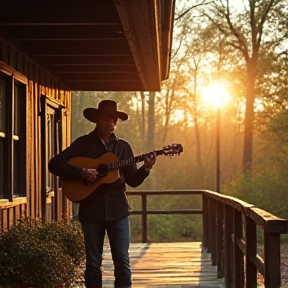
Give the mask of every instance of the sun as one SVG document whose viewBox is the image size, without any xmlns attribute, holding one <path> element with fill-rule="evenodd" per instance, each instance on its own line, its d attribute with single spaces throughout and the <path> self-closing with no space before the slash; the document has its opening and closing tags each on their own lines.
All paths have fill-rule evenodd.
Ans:
<svg viewBox="0 0 288 288">
<path fill-rule="evenodd" d="M 227 89 L 226 88 L 224 83 L 217 82 L 213 82 L 208 86 L 203 87 L 201 94 L 203 102 L 204 102 L 211 105 L 215 108 L 222 108 L 226 106 L 231 100 L 231 95 Z"/>
</svg>

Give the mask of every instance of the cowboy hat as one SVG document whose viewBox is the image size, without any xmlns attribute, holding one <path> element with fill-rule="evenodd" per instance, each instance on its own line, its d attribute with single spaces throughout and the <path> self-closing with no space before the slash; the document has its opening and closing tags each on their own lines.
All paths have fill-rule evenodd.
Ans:
<svg viewBox="0 0 288 288">
<path fill-rule="evenodd" d="M 115 115 L 115 116 L 123 121 L 127 120 L 129 116 L 125 112 L 117 110 L 117 102 L 113 100 L 103 100 L 98 104 L 98 108 L 92 108 L 92 107 L 84 109 L 83 114 L 85 118 L 94 123 L 96 123 L 96 116 L 100 114 L 101 113 L 105 113 Z"/>
</svg>

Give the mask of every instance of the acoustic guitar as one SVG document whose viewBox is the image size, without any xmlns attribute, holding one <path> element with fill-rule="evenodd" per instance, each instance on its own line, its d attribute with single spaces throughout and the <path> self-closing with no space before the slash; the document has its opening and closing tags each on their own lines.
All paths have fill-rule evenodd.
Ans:
<svg viewBox="0 0 288 288">
<path fill-rule="evenodd" d="M 119 179 L 119 168 L 122 167 L 143 161 L 144 161 L 146 155 L 153 154 L 153 152 L 151 152 L 134 157 L 124 160 L 119 160 L 117 156 L 110 152 L 108 152 L 98 158 L 80 157 L 74 157 L 69 159 L 68 162 L 70 164 L 78 167 L 90 169 L 97 169 L 98 173 L 104 176 L 93 183 L 89 183 L 84 180 L 80 180 L 70 181 L 60 178 L 60 181 L 64 195 L 70 200 L 74 202 L 78 202 L 89 196 L 92 193 L 102 184 L 111 184 L 115 182 Z M 156 150 L 156 156 L 162 155 L 169 156 L 176 156 L 183 152 L 183 148 L 181 144 L 174 144 L 163 147 L 161 150 Z"/>
</svg>

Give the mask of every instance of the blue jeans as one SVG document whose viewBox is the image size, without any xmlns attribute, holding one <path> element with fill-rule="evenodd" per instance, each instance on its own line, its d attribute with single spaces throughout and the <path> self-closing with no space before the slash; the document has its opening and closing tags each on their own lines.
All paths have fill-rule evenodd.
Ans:
<svg viewBox="0 0 288 288">
<path fill-rule="evenodd" d="M 130 260 L 128 251 L 130 242 L 130 222 L 128 217 L 119 221 L 101 221 L 81 222 L 82 227 L 84 234 L 86 253 L 86 259 L 85 282 L 86 287 L 93 286 L 102 287 L 102 270 L 101 270 L 105 232 L 106 230 L 109 240 L 114 267 L 115 284 L 114 285 L 115 288 L 131 288 L 131 271 Z"/>
</svg>

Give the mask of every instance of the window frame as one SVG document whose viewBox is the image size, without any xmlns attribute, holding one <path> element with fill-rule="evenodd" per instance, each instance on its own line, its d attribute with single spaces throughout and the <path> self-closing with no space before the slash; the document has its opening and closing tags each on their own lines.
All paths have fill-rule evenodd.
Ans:
<svg viewBox="0 0 288 288">
<path fill-rule="evenodd" d="M 3 78 L 5 83 L 4 92 L 4 131 L 2 131 L 0 136 L 3 141 L 3 149 L 2 174 L 3 179 L 9 179 L 1 184 L 0 198 L 1 202 L 7 201 L 12 202 L 22 197 L 27 198 L 27 173 L 26 169 L 27 165 L 27 122 L 26 122 L 28 111 L 27 112 L 28 100 L 28 79 L 24 76 L 3 63 L 0 63 L 0 73 Z M 19 129 L 18 134 L 15 133 L 15 107 L 20 108 L 18 121 Z M 19 162 L 15 166 L 15 153 L 18 153 L 19 157 Z M 15 85 L 20 87 L 18 96 L 15 96 Z M 18 188 L 20 187 L 19 191 L 14 191 L 16 187 L 15 182 L 19 183 Z M 21 103 L 17 102 L 14 101 L 21 101 Z"/>
<path fill-rule="evenodd" d="M 62 146 L 62 139 L 61 135 L 62 131 L 62 110 L 64 107 L 58 102 L 52 99 L 47 96 L 42 94 L 41 97 L 41 155 L 41 175 L 42 183 L 41 187 L 42 199 L 42 215 L 46 215 L 46 208 L 47 200 L 52 197 L 54 197 L 56 203 L 58 198 L 54 196 L 57 195 L 57 190 L 59 186 L 59 181 L 56 176 L 51 174 L 48 170 L 48 164 L 51 157 L 59 153 Z M 52 123 L 54 127 L 48 131 L 48 122 L 50 119 L 46 116 L 54 114 L 50 112 L 54 112 L 55 117 L 55 121 L 56 122 Z M 49 154 L 48 151 L 51 146 L 53 151 L 54 149 L 54 153 Z M 46 142 L 50 139 L 54 142 L 52 145 Z M 47 181 L 48 177 L 52 183 L 52 188 Z M 49 131 L 53 131 L 53 135 L 48 135 Z M 50 189 L 49 192 L 48 190 L 48 184 Z"/>
</svg>

